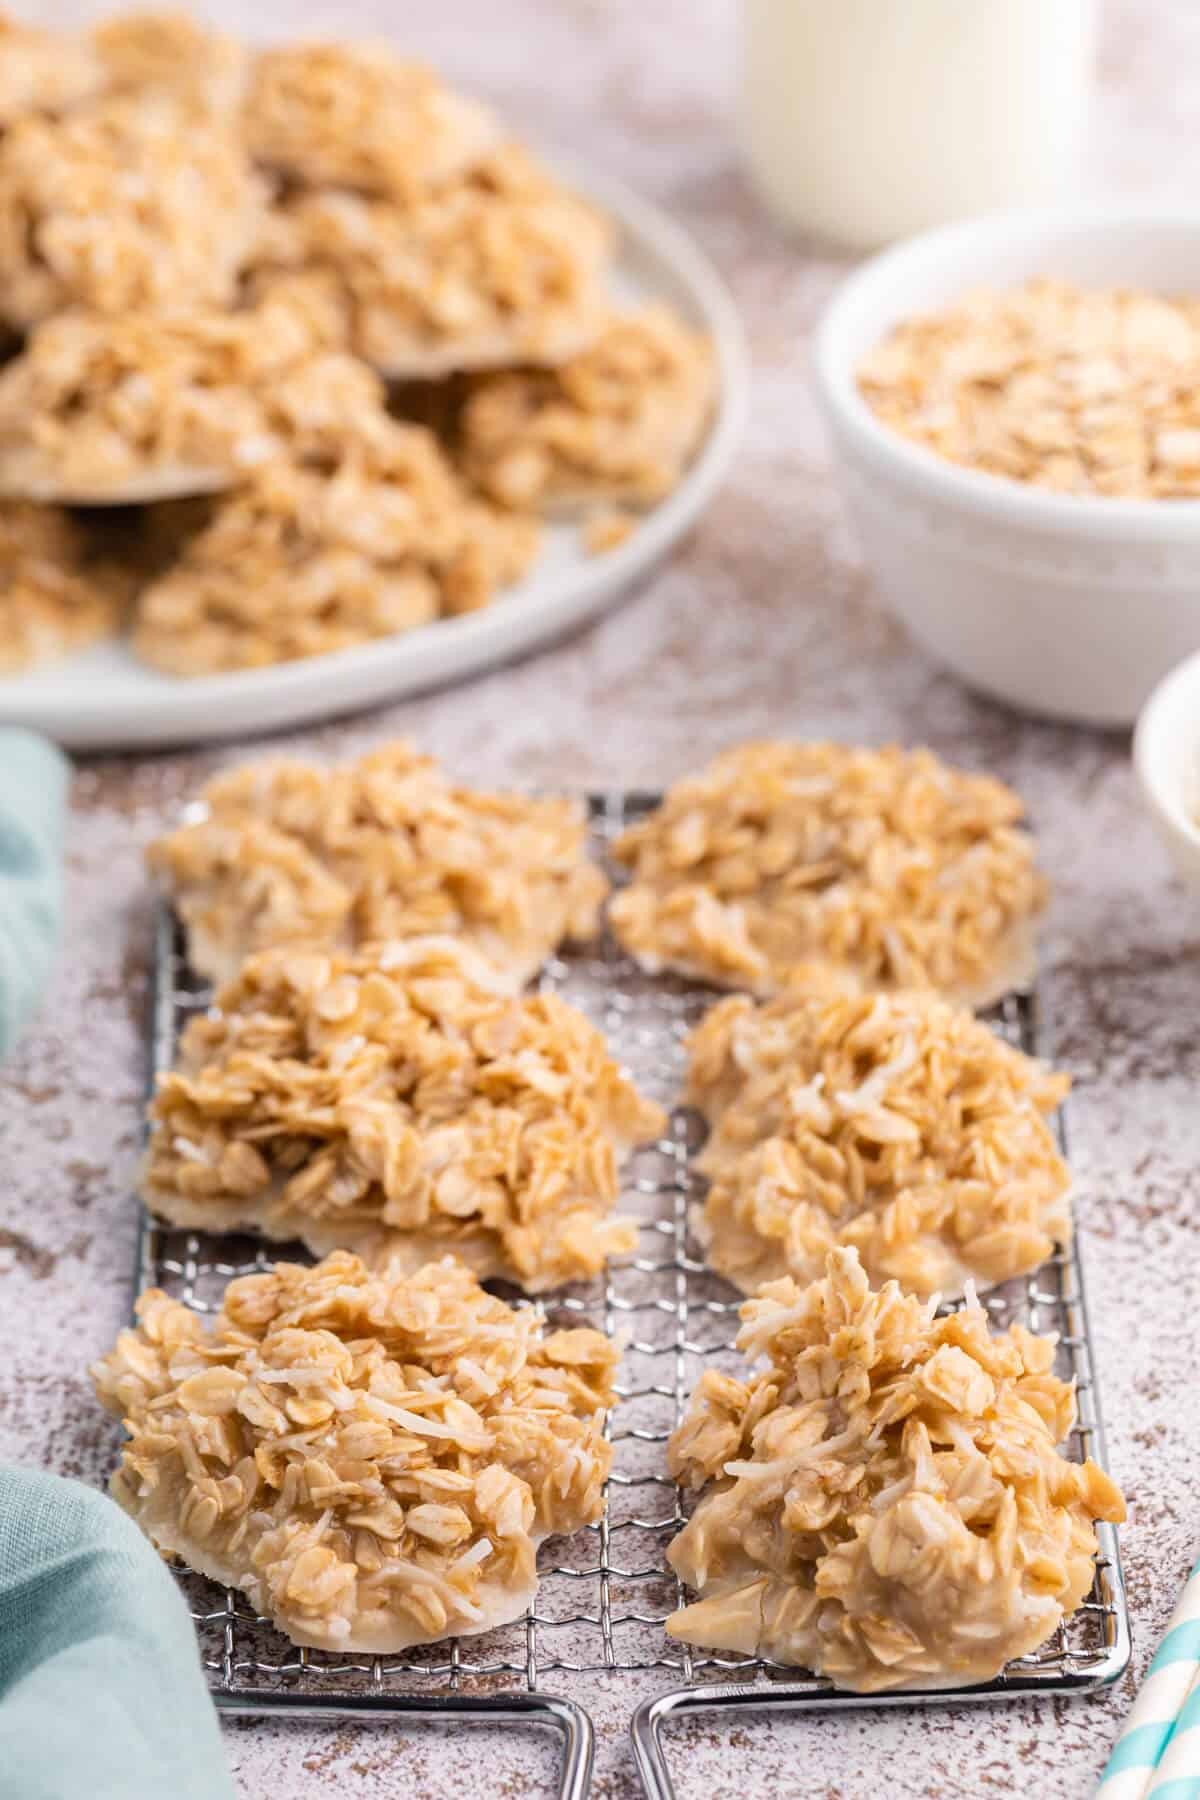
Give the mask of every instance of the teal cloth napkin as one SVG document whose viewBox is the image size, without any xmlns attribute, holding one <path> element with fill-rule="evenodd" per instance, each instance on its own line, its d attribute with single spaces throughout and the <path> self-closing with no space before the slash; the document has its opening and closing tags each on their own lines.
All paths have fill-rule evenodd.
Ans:
<svg viewBox="0 0 1200 1800">
<path fill-rule="evenodd" d="M 7 1054 L 32 1011 L 46 983 L 61 930 L 63 905 L 62 842 L 68 771 L 66 760 L 50 743 L 24 730 L 0 729 L 0 1056 Z"/>
<path fill-rule="evenodd" d="M 133 1523 L 107 1497 L 75 1482 L 28 1470 L 0 1466 L 0 1795 L 5 1800 L 232 1800 L 235 1792 L 224 1762 L 217 1717 L 203 1681 L 192 1620 L 172 1575 Z"/>
<path fill-rule="evenodd" d="M 216 1717 L 200 1668 L 193 1623 L 176 1584 L 152 1547 L 110 1499 L 79 1484 L 34 1471 L 0 1467 L 0 1800 L 234 1800 Z M 53 746 L 24 731 L 0 730 L 0 1055 L 9 1050 L 44 989 L 62 924 L 62 843 L 68 764 Z"/>
</svg>

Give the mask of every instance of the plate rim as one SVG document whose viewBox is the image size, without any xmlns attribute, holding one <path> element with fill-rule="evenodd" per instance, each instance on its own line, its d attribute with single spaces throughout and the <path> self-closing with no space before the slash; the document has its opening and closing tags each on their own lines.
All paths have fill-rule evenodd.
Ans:
<svg viewBox="0 0 1200 1800">
<path fill-rule="evenodd" d="M 102 680 L 76 671 L 57 690 L 44 669 L 34 689 L 20 673 L 0 679 L 0 723 L 42 731 L 68 750 L 86 751 L 192 747 L 318 723 L 469 679 L 527 654 L 588 623 L 618 602 L 645 578 L 696 521 L 725 477 L 743 433 L 748 410 L 749 366 L 743 327 L 731 294 L 715 267 L 691 236 L 659 207 L 614 178 L 579 169 L 568 157 L 548 159 L 578 191 L 613 215 L 631 257 L 641 255 L 658 264 L 713 341 L 717 373 L 717 402 L 704 444 L 677 488 L 642 518 L 627 542 L 547 580 L 545 593 L 530 604 L 498 602 L 479 611 L 327 654 L 257 669 L 193 677 L 151 676 L 144 695 L 105 700 Z"/>
</svg>

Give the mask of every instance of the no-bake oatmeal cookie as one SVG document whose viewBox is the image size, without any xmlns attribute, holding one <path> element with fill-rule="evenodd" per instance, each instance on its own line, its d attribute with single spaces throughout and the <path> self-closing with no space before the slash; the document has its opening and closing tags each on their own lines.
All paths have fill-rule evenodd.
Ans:
<svg viewBox="0 0 1200 1800">
<path fill-rule="evenodd" d="M 617 225 L 503 129 L 495 114 L 382 43 L 298 43 L 258 51 L 173 11 L 123 12 L 71 36 L 0 23 L 0 499 L 61 507 L 154 509 L 219 496 L 183 533 L 150 517 L 113 541 L 112 569 L 133 628 L 127 645 L 140 661 L 174 677 L 220 674 L 349 650 L 479 609 L 532 572 L 547 512 L 585 506 L 581 547 L 592 554 L 616 549 L 636 527 L 635 513 L 672 490 L 705 429 L 714 395 L 710 346 L 664 306 L 616 313 L 609 278 Z M 22 662 L 53 647 L 44 599 L 10 635 L 10 657 Z M 88 629 L 78 606 L 61 621 L 64 645 Z M 470 449 L 462 426 L 471 394 Z"/>
<path fill-rule="evenodd" d="M 1074 1390 L 1054 1374 L 1054 1342 L 1017 1326 L 994 1336 L 977 1302 L 943 1318 L 892 1283 L 872 1292 L 853 1250 L 831 1253 L 825 1278 L 803 1289 L 780 1280 L 743 1305 L 739 1349 L 767 1366 L 744 1381 L 708 1370 L 668 1448 L 672 1473 L 703 1496 L 668 1553 L 675 1572 L 701 1597 L 668 1619 L 669 1634 L 690 1644 L 801 1665 L 855 1692 L 970 1684 L 993 1679 L 1009 1659 L 1034 1652 L 1085 1599 L 1092 1585 L 1097 1542 L 1092 1521 L 1124 1518 L 1121 1492 L 1093 1462 L 1069 1462 L 1058 1449 L 1075 1422 Z"/>
<path fill-rule="evenodd" d="M 140 93 L 155 91 L 183 97 L 218 114 L 230 114 L 240 103 L 249 73 L 250 54 L 244 46 L 223 33 L 206 29 L 182 12 L 136 11 L 119 13 L 103 21 L 92 32 L 90 42 L 104 70 L 108 87 L 113 91 Z"/>
<path fill-rule="evenodd" d="M 232 978 L 245 954 L 283 944 L 316 943 L 329 950 L 434 934 L 455 935 L 487 957 L 513 992 L 518 991 L 562 942 L 593 937 L 608 883 L 588 856 L 584 808 L 572 799 L 476 790 L 453 782 L 435 762 L 396 742 L 342 767 L 323 769 L 301 762 L 275 761 L 241 766 L 209 783 L 200 796 L 205 815 L 155 842 L 149 861 L 170 892 L 187 928 L 189 961 L 200 974 L 219 980 Z"/>
<path fill-rule="evenodd" d="M 355 1257 L 337 1253 L 311 1268 L 286 1264 L 230 1282 L 212 1325 L 158 1289 L 138 1300 L 138 1322 L 92 1370 L 97 1394 L 129 1431 L 112 1493 L 158 1547 L 222 1583 L 237 1587 L 294 1642 L 327 1650 L 392 1653 L 450 1635 L 473 1635 L 521 1616 L 537 1590 L 536 1549 L 542 1539 L 596 1521 L 612 1455 L 601 1426 L 612 1397 L 617 1351 L 598 1331 L 550 1331 L 538 1308 L 513 1309 L 482 1290 L 468 1270 L 448 1259 L 408 1276 L 368 1273 Z"/>
<path fill-rule="evenodd" d="M 176 316 L 131 315 L 120 319 L 66 312 L 35 329 L 21 354 L 0 371 L 0 492 L 38 500 L 106 504 L 156 500 L 224 489 L 283 450 L 301 454 L 324 450 L 332 433 L 345 436 L 344 409 L 377 404 L 371 374 L 327 352 L 331 323 L 308 296 L 288 291 L 243 312 L 206 311 Z M 301 376 L 298 370 L 320 355 L 320 367 Z"/>
<path fill-rule="evenodd" d="M 630 868 L 632 882 L 614 897 L 610 917 L 621 944 L 648 970 L 673 969 L 715 985 L 768 994 L 784 986 L 797 964 L 824 964 L 862 988 L 929 987 L 978 1007 L 1028 980 L 1033 969 L 1034 923 L 1047 897 L 1018 795 L 994 778 L 953 769 L 927 750 L 863 749 L 824 742 L 759 742 L 728 750 L 701 773 L 674 784 L 661 806 L 618 838 L 613 853 Z"/>
<path fill-rule="evenodd" d="M 123 610 L 120 586 L 83 528 L 63 509 L 0 500 L 0 671 L 12 672 L 57 658 L 115 633 Z"/>
<path fill-rule="evenodd" d="M 636 1245 L 636 1226 L 614 1215 L 621 1163 L 635 1145 L 664 1131 L 665 1116 L 621 1075 L 600 1034 L 580 1012 L 553 994 L 513 997 L 481 955 L 449 939 L 414 939 L 342 957 L 288 949 L 249 958 L 235 982 L 218 990 L 214 1014 L 194 1020 L 183 1035 L 177 1069 L 161 1077 L 150 1110 L 151 1131 L 141 1191 L 151 1210 L 177 1224 L 214 1231 L 251 1227 L 280 1242 L 298 1238 L 316 1253 L 347 1247 L 380 1264 L 411 1269 L 450 1251 L 483 1278 L 501 1276 L 534 1293 L 598 1273 L 608 1257 Z"/>
<path fill-rule="evenodd" d="M 176 563 L 140 596 L 132 645 L 141 659 L 172 674 L 191 675 L 272 664 L 342 649 L 483 606 L 524 572 L 538 549 L 537 523 L 468 498 L 429 432 L 379 417 L 370 430 L 348 431 L 334 454 L 307 464 L 286 457 L 267 464 L 234 493 L 217 501 L 209 524 L 191 540 Z"/>
<path fill-rule="evenodd" d="M 0 130 L 31 113 L 56 114 L 79 104 L 100 91 L 105 83 L 105 68 L 93 50 L 83 39 L 21 23 L 6 12 L 0 12 Z"/>
<path fill-rule="evenodd" d="M 515 363 L 560 363 L 594 341 L 607 315 L 600 278 L 611 247 L 611 228 L 599 213 L 556 181 L 519 147 L 507 144 L 458 181 L 408 202 L 336 189 L 299 190 L 283 200 L 266 221 L 251 274 L 257 292 L 270 292 L 277 277 L 290 271 L 321 273 L 342 300 L 350 348 L 393 378 L 424 378 Z"/>
<path fill-rule="evenodd" d="M 238 268 L 258 234 L 266 191 L 228 126 L 173 92 L 107 95 L 59 120 L 32 115 L 16 121 L 0 139 L 0 317 L 21 331 L 69 307 L 119 316 L 228 305 L 234 296 Z"/>
<path fill-rule="evenodd" d="M 972 1014 L 923 991 L 854 996 L 800 990 L 761 1006 L 734 996 L 712 1008 L 691 1038 L 687 1096 L 714 1126 L 697 1166 L 711 1181 L 698 1223 L 708 1262 L 747 1293 L 785 1274 L 803 1284 L 818 1277 L 835 1246 L 853 1246 L 873 1283 L 892 1278 L 919 1297 L 960 1295 L 967 1281 L 999 1282 L 1034 1269 L 1070 1237 L 1069 1174 L 1047 1119 L 1068 1093 L 1069 1079 L 1011 1047 Z"/>
<path fill-rule="evenodd" d="M 501 127 L 486 107 L 450 89 L 431 69 L 403 58 L 387 44 L 367 41 L 352 43 L 303 43 L 265 50 L 256 59 L 244 114 L 245 138 L 255 158 L 297 183 L 360 189 L 409 199 L 470 169 L 498 140 Z"/>
<path fill-rule="evenodd" d="M 647 507 L 666 497 L 677 485 L 708 423 L 715 394 L 711 342 L 662 305 L 650 305 L 610 316 L 595 344 L 555 369 L 509 371 L 481 379 L 463 408 L 463 466 L 484 492 L 507 506 L 557 511 L 608 501 Z"/>
</svg>

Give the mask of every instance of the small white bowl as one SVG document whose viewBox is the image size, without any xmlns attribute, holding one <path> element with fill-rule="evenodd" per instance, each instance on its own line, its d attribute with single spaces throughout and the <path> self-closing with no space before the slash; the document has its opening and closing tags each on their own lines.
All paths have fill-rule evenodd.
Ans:
<svg viewBox="0 0 1200 1800">
<path fill-rule="evenodd" d="M 1196 654 L 1172 671 L 1155 689 L 1139 717 L 1134 739 L 1134 764 L 1143 794 L 1161 835 L 1183 877 L 1200 887 L 1200 654 Z"/>
<path fill-rule="evenodd" d="M 974 287 L 1011 288 L 1040 273 L 1089 286 L 1200 294 L 1200 214 L 1000 214 L 929 232 L 869 261 L 845 282 L 825 312 L 815 339 L 814 364 L 817 391 L 830 429 L 851 516 L 884 598 L 921 645 L 968 683 L 1025 710 L 1094 724 L 1128 725 L 1165 672 L 1200 646 L 1200 502 L 1057 495 L 955 465 L 904 439 L 877 420 L 858 391 L 855 372 L 862 357 L 901 319 L 945 305 Z"/>
</svg>

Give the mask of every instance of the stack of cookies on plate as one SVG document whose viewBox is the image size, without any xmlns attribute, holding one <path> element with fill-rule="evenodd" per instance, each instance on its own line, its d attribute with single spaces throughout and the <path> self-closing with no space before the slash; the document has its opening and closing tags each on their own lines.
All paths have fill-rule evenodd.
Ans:
<svg viewBox="0 0 1200 1800">
<path fill-rule="evenodd" d="M 337 650 L 472 611 L 501 596 L 535 564 L 544 520 L 568 516 L 593 551 L 614 547 L 678 483 L 701 439 L 713 404 L 710 344 L 664 304 L 621 305 L 613 296 L 614 224 L 565 185 L 488 110 L 384 44 L 306 43 L 253 52 L 178 15 L 121 15 L 76 38 L 0 19 L 0 317 L 10 357 L 0 372 L 0 668 L 24 668 L 124 630 L 143 663 L 180 676 L 258 667 Z"/>
</svg>

